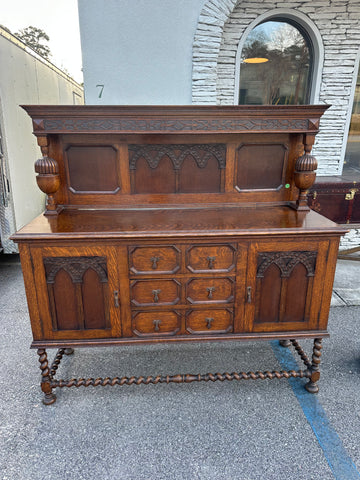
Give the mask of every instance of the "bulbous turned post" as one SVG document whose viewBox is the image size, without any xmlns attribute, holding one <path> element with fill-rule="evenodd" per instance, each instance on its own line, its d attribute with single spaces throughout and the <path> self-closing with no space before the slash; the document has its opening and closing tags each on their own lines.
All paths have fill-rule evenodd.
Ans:
<svg viewBox="0 0 360 480">
<path fill-rule="evenodd" d="M 317 168 L 317 159 L 310 153 L 315 139 L 315 135 L 304 135 L 304 154 L 297 159 L 295 166 L 294 179 L 296 187 L 299 189 L 299 195 L 295 206 L 296 210 L 305 211 L 309 211 L 308 201 L 307 197 L 308 191 L 315 181 L 316 175 L 315 171 Z"/>
<path fill-rule="evenodd" d="M 57 161 L 49 157 L 48 156 L 48 143 L 46 137 L 38 137 L 38 143 L 44 156 L 35 162 L 35 172 L 38 173 L 36 180 L 39 187 L 47 196 L 47 201 L 45 215 L 57 215 L 59 212 L 55 203 L 54 196 L 60 186 L 60 182 L 59 169 Z"/>
</svg>

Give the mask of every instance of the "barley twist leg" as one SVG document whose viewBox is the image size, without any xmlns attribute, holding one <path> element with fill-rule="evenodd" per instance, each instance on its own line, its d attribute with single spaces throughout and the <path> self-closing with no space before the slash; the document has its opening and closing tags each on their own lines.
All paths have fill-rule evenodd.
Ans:
<svg viewBox="0 0 360 480">
<path fill-rule="evenodd" d="M 317 337 L 314 341 L 313 353 L 312 357 L 312 361 L 310 370 L 311 374 L 309 381 L 305 386 L 306 390 L 311 393 L 317 393 L 319 390 L 317 383 L 320 377 L 320 361 L 322 345 L 322 339 Z"/>
<path fill-rule="evenodd" d="M 50 382 L 51 382 L 49 364 L 48 366 L 47 354 L 45 349 L 38 349 L 37 352 L 39 356 L 40 367 L 42 376 L 41 388 L 45 395 L 42 402 L 46 405 L 50 405 L 56 401 L 56 395 L 52 393 L 52 388 Z"/>
</svg>

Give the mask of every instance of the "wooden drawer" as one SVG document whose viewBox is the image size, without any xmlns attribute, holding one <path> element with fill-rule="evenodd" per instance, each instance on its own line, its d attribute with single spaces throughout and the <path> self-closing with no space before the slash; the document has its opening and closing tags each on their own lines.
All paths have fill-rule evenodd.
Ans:
<svg viewBox="0 0 360 480">
<path fill-rule="evenodd" d="M 225 244 L 223 245 L 199 245 L 191 246 L 186 252 L 186 263 L 187 269 L 194 273 L 217 272 L 229 272 L 235 268 L 236 256 L 236 247 L 230 244 Z"/>
<path fill-rule="evenodd" d="M 147 336 L 174 335 L 179 332 L 181 325 L 181 315 L 175 311 L 152 311 L 150 312 L 139 312 L 134 314 L 132 321 L 132 329 L 134 334 L 138 336 Z"/>
<path fill-rule="evenodd" d="M 188 280 L 186 287 L 186 300 L 190 303 L 194 304 L 213 303 L 231 303 L 234 298 L 233 292 L 234 290 L 234 279 L 227 277 L 225 278 L 195 278 Z"/>
<path fill-rule="evenodd" d="M 209 309 L 207 310 L 194 310 L 187 312 L 186 319 L 186 331 L 192 334 L 228 333 L 233 331 L 233 311 L 229 309 L 215 310 L 217 309 Z"/>
<path fill-rule="evenodd" d="M 180 252 L 175 246 L 166 246 L 162 247 L 160 246 L 146 247 L 136 246 L 129 248 L 129 266 L 131 274 L 165 274 L 174 273 L 178 271 L 180 267 Z"/>
<path fill-rule="evenodd" d="M 131 283 L 131 304 L 138 306 L 172 305 L 179 302 L 180 298 L 181 286 L 179 282 L 173 279 L 147 279 L 145 280 L 136 280 Z"/>
</svg>

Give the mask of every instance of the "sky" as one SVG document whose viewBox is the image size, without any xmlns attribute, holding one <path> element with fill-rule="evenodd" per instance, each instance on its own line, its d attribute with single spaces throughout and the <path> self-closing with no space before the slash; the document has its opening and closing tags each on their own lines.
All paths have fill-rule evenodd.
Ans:
<svg viewBox="0 0 360 480">
<path fill-rule="evenodd" d="M 77 81 L 81 83 L 83 79 L 81 68 L 82 64 L 77 0 L 0 0 L 0 24 L 6 27 L 13 33 L 30 25 L 42 29 L 51 38 L 47 44 L 51 51 L 52 55 L 49 59 L 59 68 L 65 68 L 70 75 Z"/>
</svg>

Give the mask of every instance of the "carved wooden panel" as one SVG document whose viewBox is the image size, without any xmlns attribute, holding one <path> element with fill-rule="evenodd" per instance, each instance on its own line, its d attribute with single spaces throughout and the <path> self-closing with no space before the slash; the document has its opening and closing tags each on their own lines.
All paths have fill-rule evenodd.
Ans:
<svg viewBox="0 0 360 480">
<path fill-rule="evenodd" d="M 131 193 L 218 193 L 224 191 L 224 172 L 226 161 L 226 148 L 225 144 L 167 145 L 129 145 L 129 166 L 131 174 Z"/>
<path fill-rule="evenodd" d="M 181 325 L 181 314 L 176 311 L 152 311 L 148 312 L 137 312 L 133 314 L 132 325 L 133 333 L 138 336 L 151 336 L 174 335 L 179 332 Z"/>
<path fill-rule="evenodd" d="M 130 171 L 131 187 L 131 193 L 144 194 L 158 193 L 167 194 L 176 192 L 176 175 L 171 161 L 165 154 L 156 164 L 150 163 L 143 157 L 139 158 L 136 163 L 136 169 L 132 167 Z"/>
<path fill-rule="evenodd" d="M 51 313 L 54 331 L 71 330 L 110 329 L 109 320 L 108 282 L 106 257 L 45 257 L 43 261 L 45 269 Z"/>
<path fill-rule="evenodd" d="M 243 144 L 237 149 L 236 156 L 236 165 L 235 188 L 242 191 L 251 190 L 279 190 L 285 185 L 285 178 L 288 156 L 288 148 L 282 144 Z"/>
<path fill-rule="evenodd" d="M 224 180 L 221 174 L 223 170 L 221 170 L 222 159 L 218 160 L 215 155 L 210 154 L 201 158 L 197 162 L 197 157 L 193 156 L 193 152 L 190 152 L 184 159 L 179 172 L 178 189 L 178 193 L 203 193 L 220 192 L 224 190 L 223 180 Z"/>
<path fill-rule="evenodd" d="M 68 178 L 68 187 L 72 193 L 117 193 L 121 188 L 118 170 L 119 169 L 117 151 L 114 147 L 105 145 L 101 146 L 91 145 L 87 146 L 75 145 L 70 145 L 65 151 L 65 162 Z"/>
<path fill-rule="evenodd" d="M 209 334 L 230 333 L 233 329 L 233 313 L 231 309 L 215 310 L 217 309 L 205 310 L 191 310 L 186 313 L 186 329 L 189 334 Z"/>
<path fill-rule="evenodd" d="M 129 248 L 129 264 L 130 272 L 134 274 L 165 274 L 174 273 L 180 269 L 181 254 L 178 248 L 174 246 L 156 246 L 148 247 L 136 246 Z"/>
<path fill-rule="evenodd" d="M 136 280 L 131 283 L 131 303 L 136 306 L 145 306 L 168 305 L 176 304 L 180 301 L 181 291 L 181 285 L 177 280 L 171 279 L 150 279 L 148 280 Z"/>
<path fill-rule="evenodd" d="M 170 132 L 175 133 L 183 130 L 185 131 L 201 133 L 202 132 L 236 132 L 261 131 L 265 132 L 282 131 L 317 131 L 319 127 L 313 120 L 309 119 L 292 118 L 286 119 L 267 118 L 249 119 L 239 118 L 239 114 L 234 118 L 218 119 L 215 115 L 210 119 L 206 118 L 196 119 L 181 118 L 175 119 L 170 118 L 166 119 L 162 118 L 150 119 L 144 118 L 140 119 L 132 118 L 98 118 L 94 119 L 89 116 L 84 118 L 63 118 L 51 119 L 47 118 L 34 120 L 34 130 L 38 131 L 42 130 L 50 133 L 56 131 L 71 133 L 74 132 L 127 132 L 131 133 L 152 132 Z"/>
<path fill-rule="evenodd" d="M 205 279 L 201 278 L 190 279 L 186 285 L 186 298 L 188 302 L 192 304 L 215 303 L 231 303 L 234 298 L 234 280 L 231 278 L 212 278 L 210 277 Z"/>
<path fill-rule="evenodd" d="M 317 252 L 303 252 L 266 252 L 258 255 L 256 295 L 255 323 L 304 322 L 308 321 L 309 316 L 312 293 L 313 278 L 315 274 Z"/>
<path fill-rule="evenodd" d="M 236 256 L 236 247 L 230 244 L 225 245 L 198 245 L 189 247 L 186 253 L 186 265 L 189 270 L 194 273 L 221 272 L 229 272 L 235 268 Z"/>
<path fill-rule="evenodd" d="M 257 277 L 259 278 L 263 277 L 268 267 L 272 264 L 277 265 L 281 274 L 281 277 L 286 278 L 290 277 L 296 265 L 300 263 L 306 267 L 306 275 L 310 277 L 315 275 L 315 269 L 317 253 L 312 251 L 309 252 L 293 251 L 291 252 L 267 252 L 259 254 L 258 261 Z"/>
</svg>

